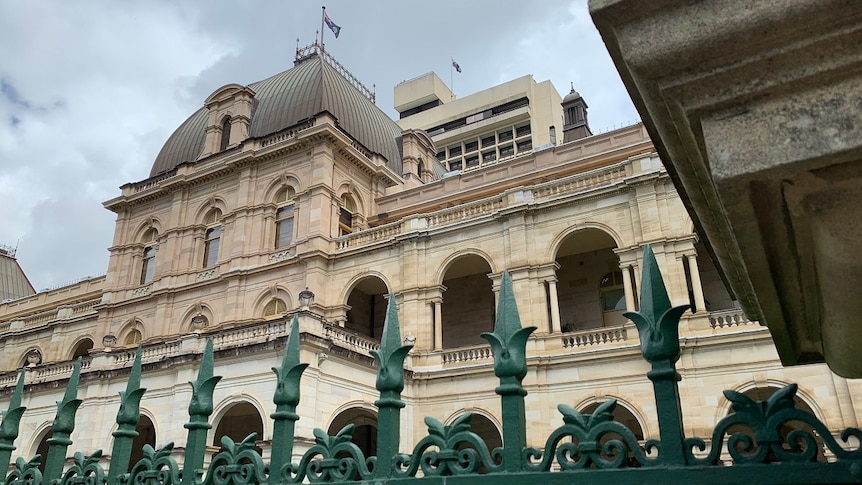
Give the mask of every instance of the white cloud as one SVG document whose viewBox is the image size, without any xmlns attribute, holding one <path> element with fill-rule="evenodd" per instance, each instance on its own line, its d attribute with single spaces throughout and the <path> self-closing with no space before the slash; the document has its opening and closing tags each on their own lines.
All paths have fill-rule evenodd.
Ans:
<svg viewBox="0 0 862 485">
<path fill-rule="evenodd" d="M 83 1 L 4 2 L 0 25 L 0 157 L 0 244 L 14 244 L 20 239 L 18 259 L 37 289 L 105 271 L 115 215 L 102 208 L 101 202 L 119 195 L 118 185 L 146 178 L 156 154 L 169 135 L 215 89 L 228 82 L 250 83 L 291 67 L 297 36 L 307 45 L 320 27 L 320 5 L 272 0 L 256 2 Z M 566 6 L 551 0 L 501 2 L 490 9 L 487 3 L 443 0 L 434 4 L 384 0 L 373 3 L 333 0 L 326 4 L 329 15 L 343 27 L 339 40 L 327 33 L 327 49 L 368 86 L 376 84 L 378 105 L 393 117 L 392 88 L 401 81 L 435 69 L 447 83 L 450 58 L 454 56 L 465 70 L 456 78 L 456 91 L 462 96 L 528 73 L 538 80 L 551 79 L 564 96 L 571 80 L 588 101 L 593 127 L 618 125 L 637 117 L 587 13 L 584 0 Z"/>
</svg>

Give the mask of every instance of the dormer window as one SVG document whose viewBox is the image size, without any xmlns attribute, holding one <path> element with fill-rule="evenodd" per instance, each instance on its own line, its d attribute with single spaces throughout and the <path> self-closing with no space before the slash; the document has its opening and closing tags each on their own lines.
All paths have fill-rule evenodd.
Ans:
<svg viewBox="0 0 862 485">
<path fill-rule="evenodd" d="M 221 130 L 221 134 L 220 151 L 226 150 L 230 143 L 231 121 L 230 117 L 225 117 L 223 120 Z"/>
</svg>

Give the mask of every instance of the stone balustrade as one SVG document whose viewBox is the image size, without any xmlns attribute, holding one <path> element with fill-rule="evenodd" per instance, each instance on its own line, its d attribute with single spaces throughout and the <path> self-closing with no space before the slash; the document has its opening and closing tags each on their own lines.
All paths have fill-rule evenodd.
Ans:
<svg viewBox="0 0 862 485">
<path fill-rule="evenodd" d="M 748 319 L 741 308 L 728 310 L 714 311 L 709 313 L 709 319 L 711 327 L 715 329 L 747 325 L 757 323 Z"/>
<path fill-rule="evenodd" d="M 370 351 L 379 349 L 380 345 L 378 341 L 369 337 L 353 332 L 334 324 L 328 323 L 323 323 L 324 335 L 327 339 L 352 347 L 352 350 L 356 350 L 363 354 L 370 355 Z"/>
<path fill-rule="evenodd" d="M 623 327 L 615 327 L 613 328 L 603 328 L 564 333 L 562 337 L 562 343 L 564 348 L 572 348 L 593 346 L 617 342 L 625 342 L 627 338 L 627 328 Z"/>
<path fill-rule="evenodd" d="M 443 364 L 458 364 L 481 363 L 489 363 L 493 361 L 493 355 L 489 345 L 481 345 L 472 347 L 460 348 L 442 351 L 442 360 Z"/>
</svg>

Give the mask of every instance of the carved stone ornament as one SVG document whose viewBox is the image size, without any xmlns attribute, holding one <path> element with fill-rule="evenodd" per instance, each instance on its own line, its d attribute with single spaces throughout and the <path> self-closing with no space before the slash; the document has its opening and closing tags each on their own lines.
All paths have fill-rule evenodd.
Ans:
<svg viewBox="0 0 862 485">
<path fill-rule="evenodd" d="M 41 364 L 42 360 L 42 356 L 41 352 L 37 349 L 33 349 L 27 353 L 27 361 L 28 365 L 33 366 Z"/>
<path fill-rule="evenodd" d="M 117 338 L 115 335 L 111 334 L 105 334 L 107 335 L 103 336 L 102 342 L 105 347 L 111 347 L 115 346 L 117 342 Z"/>
</svg>

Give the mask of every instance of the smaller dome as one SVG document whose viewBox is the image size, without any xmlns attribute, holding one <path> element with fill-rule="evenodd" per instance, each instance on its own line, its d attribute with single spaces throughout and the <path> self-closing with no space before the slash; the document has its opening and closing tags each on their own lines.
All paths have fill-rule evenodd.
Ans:
<svg viewBox="0 0 862 485">
<path fill-rule="evenodd" d="M 573 101 L 578 99 L 582 97 L 581 96 L 574 88 L 572 82 L 570 93 L 566 95 L 562 102 L 565 103 Z"/>
</svg>

